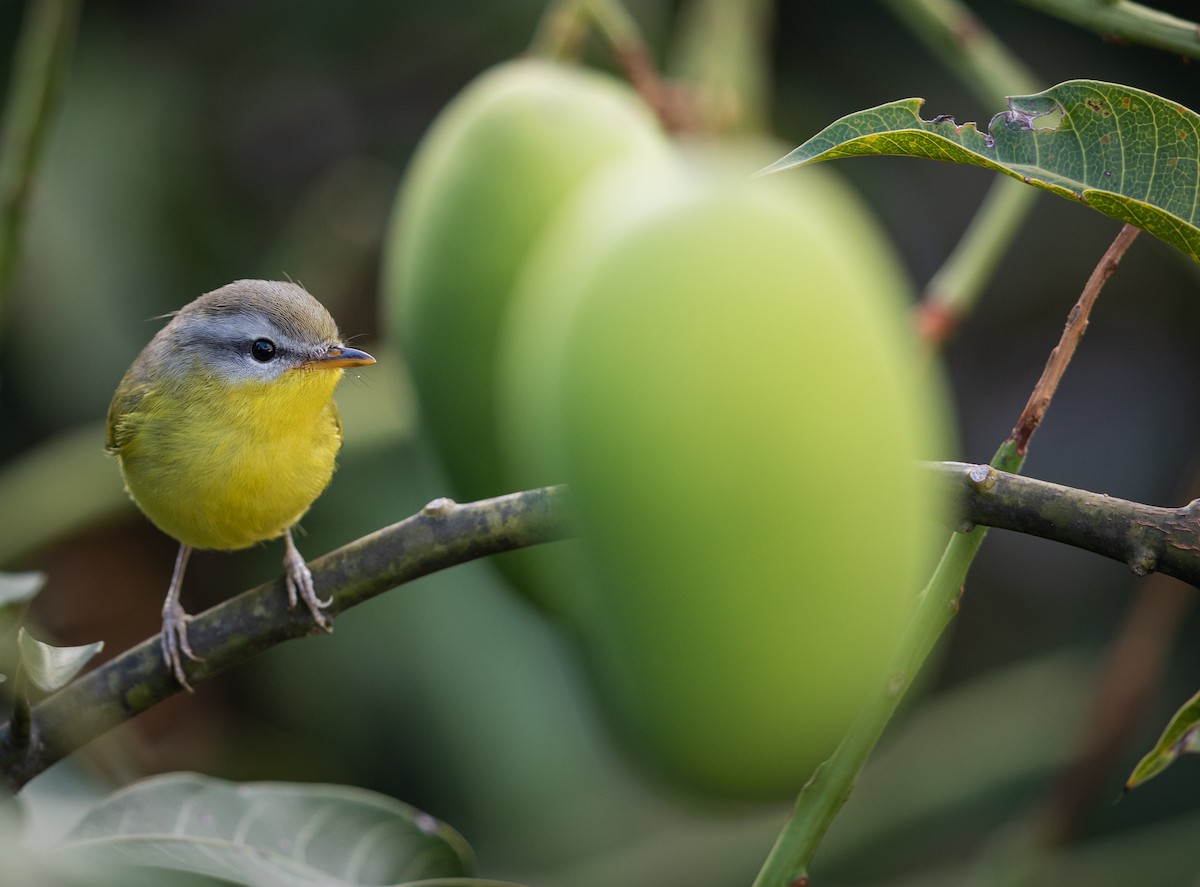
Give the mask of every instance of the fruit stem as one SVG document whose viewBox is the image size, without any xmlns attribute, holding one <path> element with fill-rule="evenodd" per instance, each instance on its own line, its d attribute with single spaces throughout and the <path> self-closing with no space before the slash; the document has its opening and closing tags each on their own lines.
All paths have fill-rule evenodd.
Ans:
<svg viewBox="0 0 1200 887">
<path fill-rule="evenodd" d="M 969 315 L 1016 233 L 1020 229 L 1037 194 L 1034 189 L 1005 176 L 993 183 L 968 227 L 950 255 L 925 286 L 922 298 L 915 308 L 915 320 L 918 334 L 922 342 L 931 349 L 939 348 L 951 335 L 963 317 Z"/>
<path fill-rule="evenodd" d="M 540 58 L 559 61 L 576 60 L 580 53 L 580 48 L 588 29 L 588 17 L 583 0 L 556 0 L 547 6 L 538 23 L 527 54 Z"/>
<path fill-rule="evenodd" d="M 785 887 L 808 877 L 807 867 L 829 826 L 851 794 L 858 775 L 882 733 L 940 635 L 957 611 L 965 576 L 988 530 L 982 526 L 952 536 L 930 581 L 918 597 L 916 610 L 886 676 L 830 758 L 820 765 L 801 792 L 792 815 L 755 880 L 754 887 Z M 1016 472 L 1023 461 L 1007 441 L 992 460 L 994 467 Z"/>
<path fill-rule="evenodd" d="M 769 117 L 772 50 L 770 38 L 776 4 L 773 0 L 743 0 L 739 3 L 730 3 L 726 0 L 693 0 L 682 9 L 670 48 L 669 74 L 687 84 L 685 95 L 688 129 L 702 133 L 726 134 L 738 132 L 761 135 L 769 129 Z"/>
<path fill-rule="evenodd" d="M 992 185 L 975 216 L 950 256 L 928 283 L 916 312 L 917 332 L 930 348 L 938 348 L 971 310 L 1026 217 L 1037 195 L 1036 190 L 1002 177 Z M 1034 93 L 1041 88 L 1040 79 L 959 0 L 882 0 L 883 5 L 989 109 L 1009 95 Z"/>
<path fill-rule="evenodd" d="M 528 53 L 539 57 L 557 59 L 574 59 L 578 57 L 580 46 L 589 29 L 595 28 L 619 58 L 632 47 L 648 59 L 650 55 L 636 21 L 619 0 L 554 0 L 547 7 L 538 24 Z"/>
<path fill-rule="evenodd" d="M 929 583 L 920 594 L 915 611 L 886 676 L 830 758 L 821 765 L 801 791 L 792 814 L 754 883 L 754 887 L 785 887 L 807 880 L 807 867 L 827 829 L 851 793 L 858 776 L 878 740 L 940 635 L 957 612 L 966 575 L 987 533 L 987 527 L 979 526 L 952 536 Z M 1088 323 L 1091 310 L 1101 289 L 1139 231 L 1126 223 L 1095 268 L 1068 316 L 1059 344 L 1051 351 L 1041 376 L 1008 439 L 1002 443 L 989 464 L 998 470 L 1018 474 L 1024 462 L 1030 438 L 1040 423 Z"/>
</svg>

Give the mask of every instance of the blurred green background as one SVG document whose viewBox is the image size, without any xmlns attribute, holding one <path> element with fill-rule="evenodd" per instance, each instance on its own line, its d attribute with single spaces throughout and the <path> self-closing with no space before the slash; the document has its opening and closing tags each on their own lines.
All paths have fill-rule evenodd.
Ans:
<svg viewBox="0 0 1200 887">
<path fill-rule="evenodd" d="M 69 645 L 103 639 L 109 657 L 157 631 L 175 547 L 122 498 L 116 466 L 103 455 L 103 418 L 117 379 L 169 310 L 235 278 L 289 276 L 327 304 L 345 333 L 381 358 L 339 389 L 347 441 L 334 482 L 306 519 L 300 547 L 310 558 L 411 513 L 446 490 L 421 439 L 402 355 L 377 338 L 379 250 L 395 189 L 413 147 L 441 107 L 477 73 L 526 49 L 542 10 L 539 0 L 362 1 L 355 3 L 173 2 L 88 5 L 30 219 L 12 315 L 0 333 L 0 569 L 41 569 L 50 577 L 31 614 L 44 636 Z M 729 805 L 681 795 L 623 756 L 596 713 L 566 637 L 505 587 L 488 564 L 474 564 L 417 582 L 341 616 L 334 635 L 288 644 L 149 712 L 32 784 L 28 792 L 36 842 L 66 830 L 90 799 L 140 774 L 183 768 L 233 778 L 344 782 L 384 791 L 450 822 L 475 846 L 483 873 L 550 887 L 748 884 L 791 805 Z M 891 731 L 816 862 L 823 883 L 933 883 L 989 861 L 1054 788 L 1079 737 L 1110 641 L 1121 631 L 1141 583 L 1120 565 L 1034 539 L 994 532 L 973 569 L 962 611 L 919 697 Z M 1181 504 L 1200 459 L 1200 306 L 1197 269 L 1168 247 L 1141 236 L 1109 285 L 1025 467 L 1030 475 L 1155 504 Z M 965 459 L 985 462 L 1012 426 L 1079 290 L 1119 225 L 1043 193 L 979 306 L 946 349 Z M 781 2 L 771 36 L 773 129 L 794 145 L 842 114 L 905 96 L 926 97 L 926 112 L 985 122 L 1001 108 L 976 99 L 879 3 Z M 1155 884 L 1194 884 L 1199 767 L 1188 761 L 1114 805 L 1125 776 L 1173 711 L 1200 684 L 1199 625 L 1193 615 L 1156 642 L 1169 661 L 1132 738 L 1089 784 L 1063 864 L 1073 883 L 1114 884 L 1153 865 Z M 878 157 L 836 166 L 881 215 L 919 287 L 946 259 L 994 178 L 985 171 Z M 1047 84 L 1080 77 L 1124 82 L 1200 108 L 1196 65 L 1144 47 L 1116 45 L 1013 3 L 979 1 L 969 5 Z M 193 557 L 183 595 L 192 613 L 279 572 L 280 545 Z M 679 3 L 641 0 L 629 5 L 664 64 Z M 0 5 L 0 34 L 11 58 L 23 5 Z M 1194 16 L 1194 3 L 1158 6 Z"/>
</svg>

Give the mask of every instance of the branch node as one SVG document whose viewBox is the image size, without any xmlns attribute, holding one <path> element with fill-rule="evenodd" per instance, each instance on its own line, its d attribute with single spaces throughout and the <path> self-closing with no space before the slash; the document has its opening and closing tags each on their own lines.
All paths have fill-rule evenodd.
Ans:
<svg viewBox="0 0 1200 887">
<path fill-rule="evenodd" d="M 456 501 L 447 497 L 441 497 L 428 502 L 421 510 L 421 514 L 426 516 L 435 517 L 439 517 L 447 515 L 453 511 L 457 505 Z"/>
<path fill-rule="evenodd" d="M 992 466 L 984 464 L 977 464 L 970 467 L 967 472 L 967 479 L 978 492 L 988 492 L 993 489 L 997 481 L 997 473 Z"/>
<path fill-rule="evenodd" d="M 1155 554 L 1151 549 L 1144 545 L 1139 545 L 1135 550 L 1128 564 L 1133 573 L 1141 578 L 1153 572 L 1157 564 L 1157 558 Z"/>
</svg>

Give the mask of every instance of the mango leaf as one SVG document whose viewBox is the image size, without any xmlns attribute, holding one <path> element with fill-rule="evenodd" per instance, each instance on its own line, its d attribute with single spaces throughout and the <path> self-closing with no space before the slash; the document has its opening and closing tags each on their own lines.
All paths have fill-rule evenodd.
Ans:
<svg viewBox="0 0 1200 887">
<path fill-rule="evenodd" d="M 21 573 L 0 573 L 0 634 L 12 624 L 18 621 L 31 600 L 44 585 L 46 580 L 45 574 L 38 572 L 25 572 Z"/>
<path fill-rule="evenodd" d="M 44 585 L 46 580 L 45 574 L 40 572 L 25 572 L 21 573 L 0 573 L 0 609 L 28 603 Z"/>
<path fill-rule="evenodd" d="M 103 641 L 81 646 L 58 647 L 36 640 L 22 627 L 17 635 L 21 658 L 21 663 L 32 682 L 43 691 L 52 692 L 67 684 L 91 659 L 103 649 Z"/>
<path fill-rule="evenodd" d="M 761 172 L 775 172 L 817 161 L 861 155 L 904 155 L 985 167 L 1084 204 L 1112 218 L 1136 225 L 1200 262 L 1200 115 L 1177 103 L 1134 88 L 1096 81 L 1076 80 L 1062 83 L 1035 95 L 1008 98 L 1008 110 L 993 117 L 985 134 L 972 123 L 959 125 L 947 114 L 926 121 L 919 116 L 924 100 L 912 97 L 843 117 Z"/>
<path fill-rule="evenodd" d="M 1145 755 L 1133 770 L 1125 785 L 1126 792 L 1133 789 L 1162 772 L 1182 754 L 1200 752 L 1200 691 L 1178 710 L 1151 751 Z"/>
<path fill-rule="evenodd" d="M 89 812 L 59 848 L 69 856 L 202 874 L 249 887 L 295 887 L 400 884 L 440 878 L 460 879 L 471 874 L 474 859 L 464 840 L 452 828 L 405 804 L 378 793 L 345 786 L 279 783 L 234 783 L 195 774 L 177 773 L 146 779 L 117 792 Z"/>
</svg>

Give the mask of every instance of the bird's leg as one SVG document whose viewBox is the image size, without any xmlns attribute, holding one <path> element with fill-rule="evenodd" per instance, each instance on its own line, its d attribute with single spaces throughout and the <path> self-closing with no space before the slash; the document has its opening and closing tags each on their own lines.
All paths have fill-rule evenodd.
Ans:
<svg viewBox="0 0 1200 887">
<path fill-rule="evenodd" d="M 325 632 L 332 632 L 332 622 L 329 616 L 322 611 L 332 603 L 332 598 L 323 600 L 317 597 L 313 583 L 312 575 L 303 558 L 296 547 L 292 538 L 291 527 L 285 533 L 285 552 L 283 563 L 290 608 L 294 609 L 297 605 L 298 599 L 303 601 L 310 613 L 315 624 Z"/>
<path fill-rule="evenodd" d="M 193 689 L 186 679 L 182 664 L 182 655 L 194 661 L 202 661 L 191 650 L 187 635 L 187 624 L 191 618 L 184 610 L 180 602 L 180 596 L 183 577 L 188 559 L 192 549 L 189 545 L 181 544 L 177 557 L 171 582 L 163 607 L 163 616 L 161 644 L 164 661 L 178 682 L 190 693 Z"/>
</svg>

